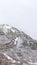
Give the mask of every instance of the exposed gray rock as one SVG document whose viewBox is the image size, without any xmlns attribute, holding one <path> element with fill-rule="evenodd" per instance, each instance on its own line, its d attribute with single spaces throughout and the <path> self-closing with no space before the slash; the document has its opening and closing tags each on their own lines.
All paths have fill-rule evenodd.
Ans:
<svg viewBox="0 0 37 65">
<path fill-rule="evenodd" d="M 20 31 L 17 29 L 13 27 L 11 27 L 8 25 L 0 25 L 0 65 L 37 65 L 37 41 L 32 39 L 30 36 L 21 31 Z"/>
</svg>

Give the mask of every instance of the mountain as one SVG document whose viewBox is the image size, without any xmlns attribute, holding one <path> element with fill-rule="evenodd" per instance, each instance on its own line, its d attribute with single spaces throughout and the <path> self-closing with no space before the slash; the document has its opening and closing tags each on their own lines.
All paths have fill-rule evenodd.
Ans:
<svg viewBox="0 0 37 65">
<path fill-rule="evenodd" d="M 6 24 L 7 25 L 4 24 L 2 25 L 0 25 L 0 64 L 3 65 L 7 65 L 5 64 L 10 65 L 8 64 L 13 65 L 34 65 L 35 64 L 36 65 L 37 63 L 37 40 L 32 39 L 31 37 L 22 31 L 21 31 L 16 28 L 12 26 L 10 26 Z M 3 62 L 4 62 L 4 63 L 3 64 Z"/>
</svg>

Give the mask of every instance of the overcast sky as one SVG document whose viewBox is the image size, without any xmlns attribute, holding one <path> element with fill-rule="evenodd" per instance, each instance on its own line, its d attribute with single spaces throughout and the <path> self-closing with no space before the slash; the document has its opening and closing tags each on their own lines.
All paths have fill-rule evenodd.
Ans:
<svg viewBox="0 0 37 65">
<path fill-rule="evenodd" d="M 21 30 L 30 35 L 32 38 L 37 39 L 37 0 L 0 0 L 0 24 L 8 24 L 13 26 L 19 29 L 20 30 Z"/>
</svg>

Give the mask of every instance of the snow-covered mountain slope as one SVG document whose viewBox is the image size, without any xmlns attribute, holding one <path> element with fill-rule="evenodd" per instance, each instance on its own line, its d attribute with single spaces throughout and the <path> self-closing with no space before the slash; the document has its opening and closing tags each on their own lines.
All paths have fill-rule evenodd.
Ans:
<svg viewBox="0 0 37 65">
<path fill-rule="evenodd" d="M 31 65 L 31 64 L 34 65 L 35 64 L 36 65 L 37 64 L 37 41 L 33 39 L 29 35 L 26 34 L 24 32 L 20 31 L 14 27 L 10 27 L 9 25 L 5 25 L 3 24 L 3 25 L 0 25 L 0 57 L 2 58 L 0 59 L 2 61 L 3 60 L 4 62 L 7 63 L 7 65 L 8 65 L 8 63 L 11 65 L 15 64 L 14 65 L 26 65 L 27 64 L 27 65 Z M 3 62 L 0 62 L 0 63 L 3 63 Z M 7 61 L 5 62 L 5 60 Z M 4 59 L 3 59 L 4 56 Z M 7 62 L 9 62 L 7 63 Z M 7 59 L 7 60 L 6 59 Z M 3 65 L 3 64 L 2 65 Z"/>
</svg>

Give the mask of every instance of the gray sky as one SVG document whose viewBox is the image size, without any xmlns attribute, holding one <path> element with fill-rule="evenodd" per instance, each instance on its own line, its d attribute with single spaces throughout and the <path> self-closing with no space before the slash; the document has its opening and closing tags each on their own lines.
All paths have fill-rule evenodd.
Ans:
<svg viewBox="0 0 37 65">
<path fill-rule="evenodd" d="M 0 0 L 0 24 L 8 24 L 13 26 L 19 29 L 20 30 L 21 30 L 28 34 L 35 39 L 37 39 L 37 0 Z"/>
</svg>

